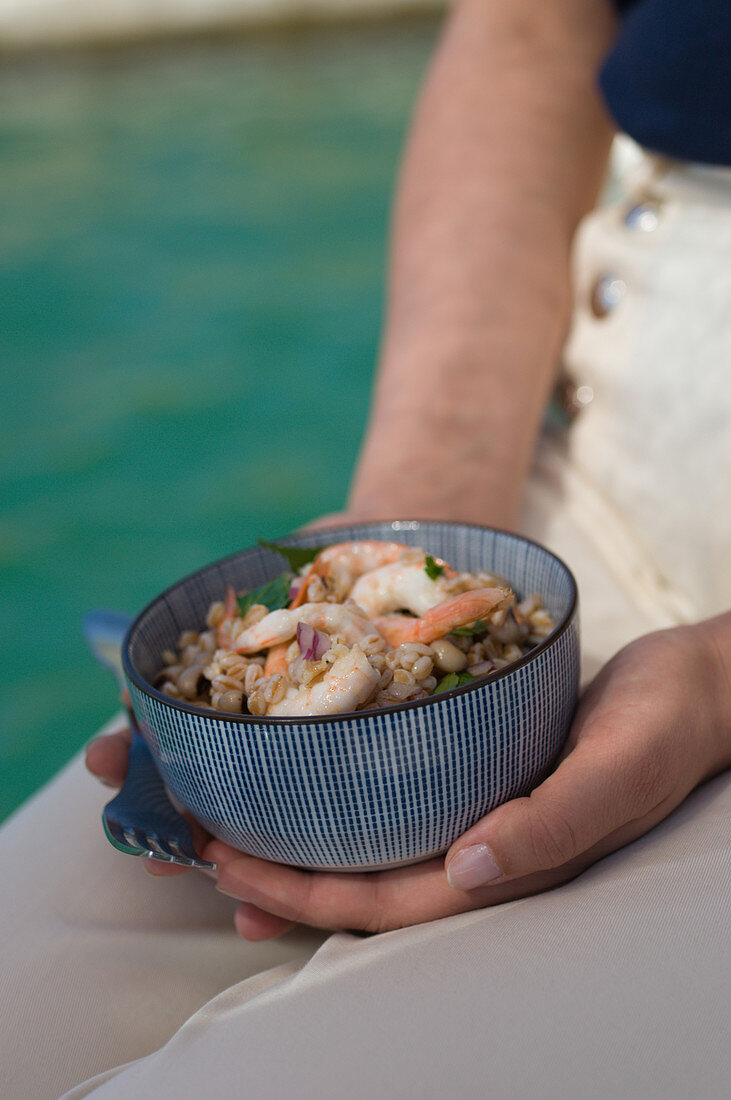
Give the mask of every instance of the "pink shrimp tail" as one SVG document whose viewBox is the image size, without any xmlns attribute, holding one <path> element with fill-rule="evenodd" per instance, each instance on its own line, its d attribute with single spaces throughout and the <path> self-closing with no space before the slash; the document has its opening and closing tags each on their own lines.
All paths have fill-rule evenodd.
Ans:
<svg viewBox="0 0 731 1100">
<path fill-rule="evenodd" d="M 449 598 L 432 608 L 422 618 L 412 618 L 402 615 L 382 617 L 375 620 L 377 629 L 389 644 L 394 647 L 407 642 L 429 644 L 457 628 L 480 620 L 511 603 L 514 598 L 510 590 L 499 588 L 484 588 L 472 590 Z"/>
<path fill-rule="evenodd" d="M 224 605 L 224 620 L 233 618 L 238 608 L 237 598 L 236 593 L 232 586 L 228 585 L 226 589 Z"/>
<path fill-rule="evenodd" d="M 239 609 L 237 596 L 234 588 L 230 585 L 226 587 L 224 605 L 223 611 L 224 611 L 223 617 L 218 625 L 216 632 L 216 643 L 219 648 L 226 648 L 230 646 L 231 639 L 228 631 L 227 626 L 236 616 Z"/>
<path fill-rule="evenodd" d="M 268 677 L 278 673 L 286 673 L 288 668 L 287 654 L 290 644 L 288 641 L 273 646 L 269 649 L 264 668 L 264 674 Z"/>
</svg>

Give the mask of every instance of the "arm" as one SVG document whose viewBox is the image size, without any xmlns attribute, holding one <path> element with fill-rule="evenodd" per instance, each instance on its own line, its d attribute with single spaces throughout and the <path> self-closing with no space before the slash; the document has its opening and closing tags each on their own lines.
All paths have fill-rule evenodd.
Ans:
<svg viewBox="0 0 731 1100">
<path fill-rule="evenodd" d="M 566 328 L 570 298 L 569 251 L 576 223 L 592 207 L 605 170 L 612 129 L 595 89 L 596 71 L 611 38 L 613 23 L 608 0 L 461 0 L 454 8 L 422 93 L 409 140 L 395 209 L 389 296 L 380 370 L 370 427 L 352 489 L 348 517 L 361 519 L 403 515 L 514 525 L 525 476 Z"/>
</svg>

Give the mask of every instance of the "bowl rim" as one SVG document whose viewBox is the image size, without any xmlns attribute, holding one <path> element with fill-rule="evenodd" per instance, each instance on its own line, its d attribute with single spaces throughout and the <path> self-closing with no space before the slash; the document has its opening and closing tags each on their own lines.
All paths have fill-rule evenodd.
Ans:
<svg viewBox="0 0 731 1100">
<path fill-rule="evenodd" d="M 122 645 L 122 663 L 126 677 L 141 693 L 178 711 L 213 721 L 238 724 L 243 728 L 265 726 L 275 727 L 316 726 L 341 722 L 364 722 L 383 715 L 437 706 L 455 697 L 471 693 L 497 681 L 508 678 L 555 644 L 566 631 L 573 620 L 578 602 L 578 587 L 573 572 L 563 559 L 538 541 L 516 532 L 492 526 L 431 519 L 395 519 L 344 523 L 307 531 L 293 532 L 273 541 L 285 545 L 305 534 L 326 534 L 358 528 L 390 526 L 395 534 L 405 529 L 416 530 L 422 527 L 445 526 L 465 530 L 495 533 L 532 545 L 556 561 L 566 574 L 570 585 L 570 601 L 565 613 L 552 632 L 525 655 L 505 668 L 495 671 L 464 685 L 424 698 L 390 706 L 335 714 L 290 716 L 261 716 L 219 711 L 178 700 L 154 688 L 134 668 L 130 653 L 130 646 L 138 625 L 146 614 L 170 593 L 214 567 L 221 566 L 256 548 L 249 546 L 209 563 L 174 582 L 149 601 L 133 619 L 126 632 Z"/>
</svg>

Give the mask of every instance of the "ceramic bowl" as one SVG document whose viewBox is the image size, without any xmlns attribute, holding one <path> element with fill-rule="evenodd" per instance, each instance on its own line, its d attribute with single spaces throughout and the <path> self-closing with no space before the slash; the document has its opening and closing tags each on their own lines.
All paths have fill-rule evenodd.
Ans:
<svg viewBox="0 0 731 1100">
<path fill-rule="evenodd" d="M 238 590 L 258 585 L 285 569 L 282 557 L 262 547 L 249 549 L 211 565 L 173 585 L 141 612 L 129 629 L 123 649 L 124 666 L 137 720 L 168 789 L 213 835 L 246 852 L 278 862 L 314 869 L 364 870 L 404 865 L 444 852 L 457 837 L 498 804 L 529 792 L 549 771 L 566 738 L 578 696 L 579 653 L 576 585 L 568 566 L 542 546 L 513 534 L 477 526 L 398 520 L 304 533 L 280 541 L 289 545 L 312 546 L 352 539 L 382 539 L 414 544 L 464 570 L 491 570 L 509 580 L 519 598 L 539 591 L 558 625 L 551 635 L 518 662 L 477 682 L 427 699 L 368 712 L 312 718 L 268 718 L 220 713 L 173 699 L 152 687 L 164 650 L 174 648 L 181 630 L 201 628 L 211 601 L 221 599 L 227 584 Z"/>
</svg>

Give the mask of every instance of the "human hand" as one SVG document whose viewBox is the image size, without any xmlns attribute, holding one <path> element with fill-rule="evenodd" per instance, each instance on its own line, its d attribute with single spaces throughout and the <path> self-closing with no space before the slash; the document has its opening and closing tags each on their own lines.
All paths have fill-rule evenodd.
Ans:
<svg viewBox="0 0 731 1100">
<path fill-rule="evenodd" d="M 213 839 L 204 850 L 204 857 L 218 863 L 218 890 L 241 900 L 235 919 L 238 931 L 246 939 L 261 939 L 280 934 L 297 922 L 328 929 L 344 928 L 380 932 L 538 893 L 569 880 L 606 855 L 643 835 L 677 807 L 694 787 L 731 764 L 731 645 L 731 615 L 707 623 L 660 632 L 634 641 L 607 664 L 583 696 L 558 768 L 528 797 L 516 799 L 495 809 L 455 842 L 446 857 L 391 871 L 351 874 L 306 872 L 256 859 Z"/>
</svg>

